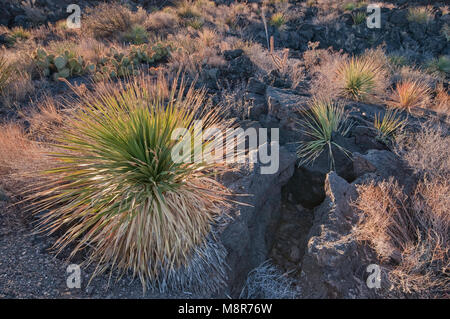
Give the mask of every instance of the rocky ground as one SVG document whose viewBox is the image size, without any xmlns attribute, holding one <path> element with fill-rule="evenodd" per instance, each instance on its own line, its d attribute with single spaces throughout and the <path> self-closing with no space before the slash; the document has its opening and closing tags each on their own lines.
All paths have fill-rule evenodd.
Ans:
<svg viewBox="0 0 450 319">
<path fill-rule="evenodd" d="M 407 12 L 412 7 L 422 5 L 420 1 L 385 1 L 381 11 L 382 25 L 380 29 L 368 29 L 364 23 L 355 25 L 353 16 L 364 9 L 337 12 L 332 2 L 286 1 L 290 8 L 290 18 L 281 29 L 269 24 L 267 32 L 274 37 L 276 54 L 287 48 L 292 63 L 300 63 L 303 72 L 297 85 L 293 84 L 294 77 L 283 74 L 275 68 L 266 70 L 260 61 L 243 49 L 226 47 L 217 54 L 224 62 L 219 65 L 204 62 L 197 85 L 207 87 L 212 102 L 219 104 L 225 101 L 223 88 L 227 85 L 233 94 L 230 117 L 236 117 L 242 127 L 280 128 L 280 167 L 277 174 L 259 175 L 259 164 L 244 163 L 235 174 L 226 178 L 225 184 L 238 193 L 253 194 L 241 200 L 251 205 L 233 208 L 230 214 L 233 218 L 225 224 L 216 227 L 220 243 L 227 252 L 227 285 L 217 293 L 196 294 L 189 291 L 143 292 L 139 280 L 127 275 L 116 282 L 106 274 L 96 277 L 87 285 L 94 266 L 82 270 L 82 289 L 69 289 L 66 284 L 68 266 L 64 253 L 56 257 L 48 251 L 56 238 L 33 233 L 34 218 L 24 211 L 22 204 L 14 205 L 22 198 L 7 183 L 0 191 L 0 298 L 184 298 L 239 297 L 248 273 L 268 259 L 293 280 L 293 289 L 297 298 L 367 298 L 418 297 L 413 294 L 391 292 L 387 276 L 388 268 L 383 268 L 382 287 L 376 290 L 367 288 L 367 265 L 378 263 L 375 251 L 352 238 L 352 230 L 361 215 L 350 203 L 357 197 L 356 186 L 369 180 L 396 178 L 407 188 L 414 184 L 412 171 L 390 146 L 379 141 L 367 126 L 373 122 L 375 115 L 386 111 L 386 105 L 378 101 L 372 104 L 368 102 L 344 101 L 353 125 L 348 135 L 340 141 L 350 153 L 350 157 L 336 153 L 336 172 L 330 172 L 326 154 L 321 155 L 312 165 L 298 165 L 295 143 L 303 136 L 296 128 L 296 109 L 306 108 L 312 97 L 311 87 L 315 76 L 305 61 L 305 52 L 332 50 L 358 55 L 368 49 L 382 45 L 387 55 L 400 55 L 411 64 L 424 65 L 432 59 L 450 55 L 450 43 L 441 32 L 450 22 L 449 10 L 442 1 L 422 1 L 433 9 L 435 19 L 426 24 L 407 21 Z M 74 1 L 37 0 L 28 5 L 7 0 L 2 9 L 0 24 L 9 28 L 21 26 L 25 28 L 38 27 L 48 22 L 54 23 L 66 17 L 66 5 Z M 29 128 L 33 125 L 24 116 L 44 95 L 51 95 L 58 99 L 69 96 L 71 92 L 65 83 L 34 76 L 32 83 L 38 89 L 19 102 L 21 108 L 0 107 L 3 122 L 16 121 Z M 253 42 L 265 47 L 268 39 L 260 13 L 261 1 L 250 1 L 245 10 L 236 14 L 233 26 L 225 31 L 226 36 Z M 447 137 L 449 126 L 448 113 L 417 107 L 412 114 L 404 110 L 399 113 L 411 131 L 418 131 L 422 123 L 431 119 L 443 126 Z M 167 6 L 166 1 L 125 1 L 132 8 L 142 7 L 150 12 L 152 8 Z M 90 79 L 76 77 L 69 79 L 72 84 L 90 86 Z M 100 1 L 78 1 L 82 9 L 95 6 Z M 449 73 L 439 79 L 448 94 Z M 234 1 L 215 1 L 216 5 L 230 6 Z M 276 1 L 266 3 L 269 10 L 281 5 Z M 7 46 L 6 35 L 0 34 L 0 44 Z M 84 257 L 78 256 L 69 263 L 80 263 Z M 317 46 L 311 49 L 312 42 L 317 42 Z M 243 116 L 241 107 L 246 108 Z"/>
</svg>

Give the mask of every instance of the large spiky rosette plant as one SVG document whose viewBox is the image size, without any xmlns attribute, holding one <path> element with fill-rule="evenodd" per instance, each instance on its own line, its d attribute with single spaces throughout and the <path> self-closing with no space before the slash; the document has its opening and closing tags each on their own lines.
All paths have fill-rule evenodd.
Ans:
<svg viewBox="0 0 450 319">
<path fill-rule="evenodd" d="M 202 246 L 211 229 L 211 224 L 229 204 L 229 191 L 213 178 L 214 174 L 222 173 L 230 168 L 217 162 L 218 158 L 208 162 L 198 160 L 205 149 L 212 146 L 217 151 L 224 146 L 211 140 L 194 143 L 194 138 L 200 137 L 196 127 L 201 119 L 203 132 L 210 127 L 223 128 L 224 124 L 216 111 L 204 109 L 205 91 L 185 87 L 182 81 L 173 81 L 171 87 L 162 75 L 156 81 L 142 76 L 128 80 L 121 84 L 108 83 L 99 85 L 95 93 L 85 92 L 77 101 L 75 114 L 66 124 L 54 147 L 59 150 L 51 155 L 56 167 L 43 173 L 46 179 L 29 198 L 32 202 L 32 210 L 39 212 L 47 211 L 41 218 L 38 229 L 45 232 L 54 233 L 59 230 L 63 232 L 53 247 L 59 252 L 67 246 L 73 247 L 71 256 L 88 246 L 86 263 L 98 263 L 94 275 L 101 273 L 108 268 L 118 269 L 120 273 L 130 270 L 141 279 L 144 287 L 151 281 L 166 281 L 161 276 L 172 273 L 179 267 L 186 267 L 198 247 Z M 187 140 L 192 152 L 181 153 L 179 141 L 190 134 L 192 138 Z M 179 139 L 171 139 L 176 129 L 186 129 Z M 173 152 L 182 157 L 174 161 Z"/>
</svg>

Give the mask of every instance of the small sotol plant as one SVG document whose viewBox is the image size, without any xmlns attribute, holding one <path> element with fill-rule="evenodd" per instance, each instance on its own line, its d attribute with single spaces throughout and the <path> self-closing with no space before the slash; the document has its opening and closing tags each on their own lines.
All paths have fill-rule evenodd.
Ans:
<svg viewBox="0 0 450 319">
<path fill-rule="evenodd" d="M 314 98 L 309 109 L 300 111 L 304 118 L 300 120 L 301 129 L 299 130 L 306 136 L 306 140 L 300 142 L 297 151 L 297 155 L 300 159 L 299 165 L 309 164 L 319 157 L 323 151 L 327 150 L 329 154 L 330 166 L 330 170 L 335 169 L 333 151 L 333 147 L 348 155 L 348 151 L 333 139 L 337 135 L 346 136 L 351 128 L 351 124 L 348 120 L 348 115 L 341 104 L 332 101 L 327 99 L 319 98 Z"/>
<path fill-rule="evenodd" d="M 340 89 L 343 96 L 357 100 L 365 100 L 369 97 L 377 94 L 385 76 L 385 71 L 382 65 L 377 61 L 372 59 L 368 56 L 361 56 L 359 57 L 351 57 L 350 59 L 343 61 L 337 70 L 337 79 L 340 83 Z"/>
<path fill-rule="evenodd" d="M 401 131 L 405 124 L 405 120 L 400 119 L 397 114 L 397 110 L 388 109 L 382 117 L 381 114 L 376 114 L 374 120 L 374 128 L 376 129 L 377 133 L 376 139 L 381 141 L 386 144 L 389 144 L 395 137 L 397 132 Z"/>
<path fill-rule="evenodd" d="M 218 152 L 221 145 L 201 139 L 200 144 L 190 139 L 199 139 L 198 130 L 194 129 L 197 118 L 203 121 L 203 130 L 212 127 L 220 128 L 221 121 L 217 111 L 203 111 L 205 90 L 186 89 L 183 83 L 173 82 L 171 87 L 162 76 L 155 80 L 143 76 L 130 79 L 121 84 L 103 83 L 97 93 L 85 92 L 77 103 L 77 111 L 68 122 L 54 146 L 58 151 L 50 155 L 57 167 L 43 172 L 45 181 L 30 198 L 33 210 L 41 213 L 47 210 L 41 217 L 40 230 L 52 233 L 62 229 L 63 234 L 56 242 L 54 247 L 58 252 L 73 243 L 72 255 L 89 246 L 86 263 L 98 262 L 94 276 L 108 269 L 124 272 L 130 270 L 139 277 L 145 290 L 148 283 L 166 282 L 168 274 L 181 267 L 188 267 L 192 257 L 203 244 L 210 232 L 211 223 L 228 204 L 229 191 L 213 178 L 214 174 L 224 172 L 229 168 L 215 161 L 209 163 L 197 160 L 208 145 Z M 184 130 L 179 139 L 173 139 L 173 133 L 177 130 Z M 181 153 L 179 141 L 187 138 Z M 184 152 L 184 146 L 190 147 L 190 152 Z M 209 258 L 203 254 L 201 260 Z M 203 275 L 191 273 L 197 277 Z"/>
<path fill-rule="evenodd" d="M 287 21 L 285 15 L 281 12 L 277 12 L 279 13 L 274 13 L 271 17 L 269 23 L 270 25 L 275 27 L 279 29 L 282 29 L 285 25 Z"/>
<path fill-rule="evenodd" d="M 396 85 L 396 87 L 390 94 L 390 101 L 387 103 L 394 107 L 410 110 L 413 108 L 426 106 L 430 100 L 430 88 L 426 84 L 419 81 L 405 80 L 407 81 L 402 81 Z"/>
</svg>

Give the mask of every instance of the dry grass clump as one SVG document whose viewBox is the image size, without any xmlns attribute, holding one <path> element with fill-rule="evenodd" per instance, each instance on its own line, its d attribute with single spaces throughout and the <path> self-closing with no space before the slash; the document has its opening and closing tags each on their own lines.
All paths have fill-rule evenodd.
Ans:
<svg viewBox="0 0 450 319">
<path fill-rule="evenodd" d="M 358 240 L 365 241 L 374 249 L 381 261 L 390 265 L 391 269 L 389 277 L 395 288 L 406 293 L 415 293 L 425 297 L 443 297 L 448 290 L 450 282 L 448 275 L 450 263 L 449 249 L 450 211 L 450 199 L 448 195 L 450 185 L 444 177 L 431 180 L 425 180 L 420 182 L 411 198 L 407 196 L 397 182 L 392 179 L 377 184 L 373 182 L 358 186 L 359 197 L 354 204 L 363 214 L 361 219 L 355 230 L 355 234 Z"/>
<path fill-rule="evenodd" d="M 170 30 L 174 29 L 178 26 L 180 18 L 175 14 L 171 12 L 163 11 L 157 11 L 150 14 L 147 18 L 144 24 L 148 29 L 156 32 L 160 32 L 164 30 Z"/>
<path fill-rule="evenodd" d="M 431 109 L 437 112 L 445 113 L 446 114 L 450 114 L 450 96 L 447 90 L 444 88 L 442 83 L 441 83 L 436 87 L 435 92 L 435 96 L 433 102 L 431 106 Z"/>
<path fill-rule="evenodd" d="M 0 98 L 4 106 L 11 108 L 18 108 L 20 103 L 30 94 L 36 89 L 32 82 L 32 76 L 35 66 L 33 61 L 29 54 L 25 51 L 7 50 L 0 55 Z"/>
<path fill-rule="evenodd" d="M 2 56 L 0 56 L 0 95 L 9 82 L 12 73 L 12 69 L 11 66 L 7 63 L 6 59 Z"/>
<path fill-rule="evenodd" d="M 430 22 L 434 19 L 434 14 L 432 8 L 428 7 L 413 7 L 408 10 L 407 20 L 410 22 L 413 22 L 422 24 L 426 24 Z"/>
<path fill-rule="evenodd" d="M 199 138 L 195 120 L 201 119 L 205 130 L 212 127 L 221 128 L 222 123 L 217 111 L 204 111 L 205 90 L 185 89 L 183 82 L 178 84 L 176 80 L 170 85 L 161 75 L 157 80 L 141 76 L 121 83 L 101 82 L 97 87 L 98 92 L 85 91 L 75 106 L 77 111 L 65 125 L 54 146 L 59 151 L 51 156 L 57 167 L 44 173 L 48 181 L 37 187 L 29 197 L 34 211 L 50 210 L 41 219 L 40 230 L 52 233 L 63 228 L 65 233 L 56 241 L 54 248 L 59 252 L 71 243 L 75 245 L 70 256 L 85 248 L 89 247 L 86 263 L 98 263 L 94 276 L 108 269 L 116 269 L 122 273 L 131 270 L 134 276 L 139 276 L 145 290 L 148 283 L 167 283 L 178 269 L 188 269 L 190 281 L 207 280 L 203 274 L 209 274 L 204 267 L 211 267 L 220 270 L 221 264 L 206 265 L 200 260 L 214 260 L 213 256 L 204 256 L 204 245 L 209 245 L 206 240 L 211 230 L 211 224 L 228 204 L 229 191 L 211 177 L 212 173 L 226 172 L 228 168 L 220 163 L 202 161 L 201 153 L 211 146 L 219 157 L 221 145 L 208 140 L 193 144 L 189 136 Z M 186 129 L 178 139 L 171 139 L 178 128 Z M 194 257 L 198 259 L 193 270 L 189 268 Z M 175 161 L 174 154 L 181 157 Z M 186 145 L 190 151 L 184 152 Z"/>
<path fill-rule="evenodd" d="M 394 150 L 415 172 L 423 176 L 433 176 L 450 177 L 450 150 L 449 146 L 450 140 L 447 130 L 438 124 L 428 122 L 423 125 L 419 132 L 413 134 L 404 132 L 396 137 L 396 146 Z"/>
<path fill-rule="evenodd" d="M 196 31 L 196 36 L 189 34 L 179 33 L 174 36 L 169 36 L 168 40 L 177 50 L 173 51 L 169 59 L 168 65 L 171 70 L 175 71 L 181 68 L 186 71 L 194 78 L 200 74 L 205 66 L 215 67 L 219 67 L 225 64 L 225 60 L 220 54 L 220 36 L 215 32 L 209 29 L 205 29 L 201 31 Z"/>
<path fill-rule="evenodd" d="M 316 61 L 311 62 L 310 72 L 313 77 L 311 84 L 311 93 L 314 94 L 326 95 L 330 98 L 336 98 L 340 96 L 360 101 L 371 101 L 379 99 L 383 96 L 389 81 L 388 74 L 386 69 L 387 59 L 381 48 L 368 50 L 360 56 L 354 57 L 349 57 L 345 54 L 329 52 L 321 52 L 320 57 L 316 57 Z M 314 65 L 317 61 L 321 62 L 317 65 Z"/>
<path fill-rule="evenodd" d="M 122 33 L 130 31 L 134 25 L 142 25 L 145 21 L 147 17 L 145 10 L 140 9 L 136 12 L 133 12 L 125 6 L 115 3 L 103 3 L 93 8 L 87 8 L 87 17 L 83 20 L 86 27 L 87 31 L 91 33 L 94 37 L 98 38 L 116 36 L 120 35 Z"/>
<path fill-rule="evenodd" d="M 266 261 L 256 268 L 249 272 L 246 282 L 240 294 L 239 298 L 246 299 L 294 299 L 299 295 L 295 288 L 295 280 L 289 277 L 288 274 L 284 273 L 269 261 Z"/>
<path fill-rule="evenodd" d="M 4 189 L 8 189 L 13 193 L 17 194 L 17 191 L 33 182 L 36 172 L 49 167 L 47 158 L 44 155 L 44 147 L 30 139 L 21 126 L 17 124 L 4 124 L 0 126 L 0 183 Z"/>
<path fill-rule="evenodd" d="M 410 81 L 406 80 L 399 83 L 397 83 L 396 87 L 390 92 L 388 104 L 394 107 L 410 110 L 417 107 L 426 108 L 429 104 L 431 100 L 431 89 L 424 83 L 420 81 Z"/>
</svg>

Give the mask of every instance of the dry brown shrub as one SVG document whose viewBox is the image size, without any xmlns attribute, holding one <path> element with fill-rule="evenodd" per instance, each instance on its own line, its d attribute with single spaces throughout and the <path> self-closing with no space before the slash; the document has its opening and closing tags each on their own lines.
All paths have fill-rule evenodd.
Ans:
<svg viewBox="0 0 450 319">
<path fill-rule="evenodd" d="M 87 30 L 96 38 L 116 36 L 123 32 L 129 31 L 134 24 L 143 24 L 147 17 L 146 11 L 139 8 L 137 12 L 133 12 L 128 7 L 115 3 L 102 3 L 96 7 L 87 9 L 87 17 L 83 20 Z"/>
<path fill-rule="evenodd" d="M 15 193 L 19 192 L 21 188 L 32 182 L 36 172 L 47 167 L 48 162 L 43 153 L 44 148 L 37 143 L 29 139 L 22 127 L 17 124 L 5 124 L 0 126 L 0 183 L 4 189 Z"/>
<path fill-rule="evenodd" d="M 377 183 L 373 182 L 358 186 L 358 198 L 354 204 L 362 213 L 362 218 L 354 230 L 357 239 L 369 243 L 383 263 L 390 267 L 389 278 L 395 289 L 407 293 L 414 293 L 423 297 L 443 297 L 448 290 L 450 283 L 448 273 L 450 264 L 449 253 L 449 239 L 448 235 L 450 228 L 450 200 L 448 196 L 450 185 L 446 179 L 438 178 L 431 180 L 425 179 L 418 184 L 412 196 L 408 198 L 398 183 L 392 179 Z"/>
<path fill-rule="evenodd" d="M 438 85 L 435 91 L 435 97 L 433 102 L 431 106 L 431 109 L 437 112 L 444 113 L 448 115 L 450 115 L 450 96 L 447 90 L 443 87 L 442 83 Z"/>
<path fill-rule="evenodd" d="M 426 176 L 450 177 L 450 137 L 447 132 L 447 130 L 440 125 L 432 122 L 428 122 L 423 124 L 420 130 L 416 133 L 412 134 L 405 131 L 397 136 L 394 151 L 398 155 L 417 173 L 422 176 Z"/>
</svg>

